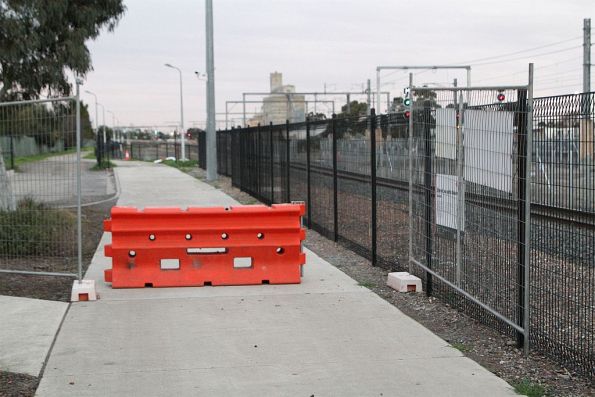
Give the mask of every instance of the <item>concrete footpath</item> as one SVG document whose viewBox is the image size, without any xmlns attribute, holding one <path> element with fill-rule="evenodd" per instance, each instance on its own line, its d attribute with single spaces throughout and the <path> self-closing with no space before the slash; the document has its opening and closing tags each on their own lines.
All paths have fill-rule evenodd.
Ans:
<svg viewBox="0 0 595 397">
<path fill-rule="evenodd" d="M 109 267 L 109 259 L 103 258 L 103 245 L 110 240 L 105 234 L 86 277 L 97 280 L 101 300 L 72 304 L 59 333 L 37 393 L 41 396 L 382 396 L 516 396 L 508 384 L 471 360 L 423 327 L 331 265 L 308 250 L 303 284 L 256 286 L 113 290 L 103 283 L 103 269 Z M 118 204 L 136 206 L 217 206 L 237 204 L 233 199 L 210 186 L 167 166 L 133 162 L 119 162 L 116 170 L 122 189 Z"/>
</svg>

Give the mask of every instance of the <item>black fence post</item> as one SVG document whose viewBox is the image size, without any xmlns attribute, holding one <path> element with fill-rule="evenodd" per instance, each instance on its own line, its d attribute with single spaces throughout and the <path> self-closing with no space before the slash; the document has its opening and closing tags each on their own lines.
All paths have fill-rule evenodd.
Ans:
<svg viewBox="0 0 595 397">
<path fill-rule="evenodd" d="M 270 161 L 270 174 L 271 192 L 271 196 L 270 198 L 271 202 L 271 206 L 274 202 L 274 163 L 273 158 L 274 154 L 273 141 L 273 124 L 271 121 L 269 125 L 269 129 Z"/>
<path fill-rule="evenodd" d="M 310 121 L 308 117 L 306 119 L 306 162 L 307 184 L 307 225 L 310 230 L 311 227 L 311 186 L 310 151 Z"/>
<path fill-rule="evenodd" d="M 425 101 L 423 111 L 424 139 L 425 143 L 424 147 L 425 153 L 424 181 L 425 195 L 425 223 L 426 245 L 426 266 L 430 269 L 432 268 L 433 254 L 432 217 L 432 155 L 431 132 L 431 109 L 430 101 Z M 426 271 L 426 296 L 432 296 L 432 274 Z"/>
<path fill-rule="evenodd" d="M 178 159 L 178 155 L 177 138 L 177 134 L 174 130 L 174 154 L 175 160 L 177 163 Z"/>
<path fill-rule="evenodd" d="M 370 114 L 370 143 L 371 149 L 370 153 L 371 177 L 371 238 L 372 266 L 376 266 L 377 262 L 377 205 L 376 198 L 377 194 L 376 187 L 376 177 L 377 179 L 376 170 L 376 129 L 377 123 L 375 109 L 372 107 Z"/>
<path fill-rule="evenodd" d="M 286 202 L 289 203 L 291 202 L 290 186 L 290 125 L 289 120 L 286 120 Z"/>
<path fill-rule="evenodd" d="M 524 301 L 525 287 L 525 274 L 524 270 L 526 265 L 525 260 L 526 245 L 525 236 L 525 211 L 527 203 L 526 200 L 526 158 L 528 153 L 527 140 L 527 90 L 519 90 L 518 94 L 517 109 L 517 135 L 518 149 L 517 164 L 518 186 L 518 197 L 517 230 L 518 234 L 517 243 L 517 253 L 518 257 L 517 276 L 518 293 L 517 300 L 517 323 L 520 327 L 524 327 L 524 314 L 525 308 Z M 521 348 L 524 344 L 524 336 L 522 332 L 516 331 L 517 347 Z"/>
<path fill-rule="evenodd" d="M 336 114 L 333 114 L 331 122 L 332 124 L 332 148 L 333 178 L 333 221 L 334 241 L 337 242 L 339 234 L 338 225 L 338 192 L 337 169 L 337 143 L 336 124 L 337 118 Z"/>
<path fill-rule="evenodd" d="M 261 180 L 261 164 L 262 160 L 261 139 L 261 132 L 260 123 L 258 123 L 257 126 L 254 142 L 256 176 L 256 191 L 259 197 L 264 197 Z"/>
<path fill-rule="evenodd" d="M 244 132 L 244 128 L 240 128 L 237 133 L 238 133 L 239 155 L 239 173 L 240 189 L 245 192 L 245 181 L 244 177 L 245 171 L 245 149 L 244 145 L 245 141 Z"/>
</svg>

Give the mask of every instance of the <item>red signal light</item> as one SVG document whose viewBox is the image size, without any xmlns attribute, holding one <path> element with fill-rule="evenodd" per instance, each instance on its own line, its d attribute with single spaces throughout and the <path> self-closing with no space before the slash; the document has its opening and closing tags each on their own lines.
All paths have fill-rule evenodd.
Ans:
<svg viewBox="0 0 595 397">
<path fill-rule="evenodd" d="M 498 101 L 500 101 L 501 102 L 505 100 L 505 95 L 503 93 L 499 93 L 497 96 Z"/>
<path fill-rule="evenodd" d="M 404 114 L 405 118 L 408 118 L 406 119 L 410 118 L 411 112 L 409 111 L 405 111 Z"/>
</svg>

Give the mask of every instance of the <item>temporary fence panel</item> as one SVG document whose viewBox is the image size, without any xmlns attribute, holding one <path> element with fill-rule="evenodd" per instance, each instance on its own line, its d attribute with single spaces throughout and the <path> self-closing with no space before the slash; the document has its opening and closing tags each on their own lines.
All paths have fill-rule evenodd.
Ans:
<svg viewBox="0 0 595 397">
<path fill-rule="evenodd" d="M 413 187 L 411 205 L 411 235 L 412 243 L 410 255 L 414 273 L 424 277 L 426 291 L 491 322 L 505 332 L 518 331 L 520 344 L 528 330 L 525 317 L 526 303 L 526 273 L 529 244 L 526 233 L 528 214 L 528 191 L 527 178 L 530 158 L 527 149 L 530 139 L 530 114 L 527 87 L 510 89 L 503 87 L 499 89 L 413 89 L 412 130 L 412 141 L 416 143 L 417 151 L 411 150 Z"/>
<path fill-rule="evenodd" d="M 175 208 L 147 208 L 140 210 L 130 207 L 113 207 L 110 220 L 105 221 L 105 230 L 112 233 L 112 243 L 105 246 L 105 255 L 112 257 L 112 269 L 105 270 L 105 280 L 112 283 L 112 288 L 158 287 L 300 283 L 302 266 L 306 261 L 301 245 L 306 235 L 300 220 L 306 209 L 303 204 L 283 204 L 270 206 L 245 206 L 179 209 Z"/>
<path fill-rule="evenodd" d="M 0 158 L 0 273 L 11 273 L 81 277 L 81 224 L 80 207 L 81 193 L 80 164 L 80 117 L 78 99 L 74 97 L 0 103 L 0 138 L 9 138 L 9 142 L 28 140 L 34 142 L 36 152 L 32 155 L 12 155 L 7 163 Z M 7 149 L 16 154 L 15 146 Z M 7 148 L 1 147 L 0 151 L 5 152 Z M 4 145 L 7 139 L 0 139 Z"/>
</svg>

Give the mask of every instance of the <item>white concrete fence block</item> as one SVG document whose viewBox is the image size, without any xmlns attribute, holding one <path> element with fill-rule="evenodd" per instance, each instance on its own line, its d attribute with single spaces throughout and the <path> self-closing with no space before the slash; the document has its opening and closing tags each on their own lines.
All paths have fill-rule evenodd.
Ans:
<svg viewBox="0 0 595 397">
<path fill-rule="evenodd" d="M 393 272 L 388 274 L 387 281 L 387 285 L 392 288 L 399 292 L 422 292 L 422 286 L 420 278 L 410 274 L 407 272 Z"/>
<path fill-rule="evenodd" d="M 80 280 L 82 281 L 74 280 L 71 296 L 71 302 L 86 301 L 93 301 L 97 300 L 97 297 L 95 285 L 95 280 Z"/>
</svg>

